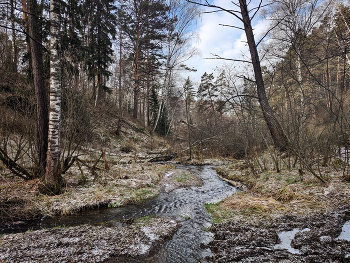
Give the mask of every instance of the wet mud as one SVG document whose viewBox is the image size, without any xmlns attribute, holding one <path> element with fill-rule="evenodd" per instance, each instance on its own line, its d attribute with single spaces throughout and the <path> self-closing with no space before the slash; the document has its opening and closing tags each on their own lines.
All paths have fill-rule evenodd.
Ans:
<svg viewBox="0 0 350 263">
<path fill-rule="evenodd" d="M 177 230 L 180 224 L 172 218 L 157 218 L 147 222 L 138 222 L 131 225 L 117 226 L 95 226 L 87 225 L 63 228 L 49 229 L 45 229 L 37 231 L 6 235 L 0 239 L 0 262 L 104 262 L 112 258 L 121 257 L 126 256 L 130 258 L 139 258 L 139 260 L 151 254 L 161 244 L 172 236 Z"/>
<path fill-rule="evenodd" d="M 337 211 L 325 214 L 306 216 L 284 216 L 274 221 L 261 226 L 255 226 L 235 221 L 217 224 L 212 225 L 210 229 L 214 234 L 214 239 L 207 245 L 203 246 L 210 249 L 215 254 L 207 259 L 216 262 L 350 262 L 350 243 L 348 238 L 350 229 L 346 229 L 348 224 L 343 228 L 344 224 L 350 220 L 350 207 L 346 206 Z M 285 243 L 287 239 L 282 236 L 288 232 L 293 235 L 289 242 Z"/>
<path fill-rule="evenodd" d="M 55 219 L 44 219 L 31 231 L 15 234 L 6 234 L 0 237 L 0 261 L 13 262 L 136 262 L 150 263 L 184 262 L 189 263 L 202 262 L 211 262 L 205 258 L 213 254 L 208 248 L 203 248 L 201 244 L 207 244 L 211 241 L 213 234 L 206 230 L 211 224 L 211 219 L 203 204 L 210 203 L 216 203 L 231 195 L 236 191 L 234 187 L 218 178 L 214 169 L 209 166 L 198 167 L 192 166 L 183 166 L 164 177 L 162 193 L 156 198 L 143 203 L 125 206 L 117 208 L 92 211 L 72 216 L 68 216 Z M 52 229 L 36 230 L 37 228 L 50 227 L 56 224 L 64 227 L 60 229 Z M 141 221 L 150 220 L 149 226 L 143 227 Z"/>
</svg>

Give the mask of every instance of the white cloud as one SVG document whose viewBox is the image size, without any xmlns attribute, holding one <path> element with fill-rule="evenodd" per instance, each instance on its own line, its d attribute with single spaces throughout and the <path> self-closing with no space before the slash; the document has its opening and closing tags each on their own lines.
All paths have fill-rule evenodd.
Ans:
<svg viewBox="0 0 350 263">
<path fill-rule="evenodd" d="M 219 24 L 231 25 L 239 27 L 243 27 L 243 23 L 232 15 L 226 12 L 203 14 L 198 24 L 198 35 L 200 40 L 193 44 L 199 51 L 201 55 L 191 58 L 187 63 L 188 66 L 196 68 L 197 72 L 188 74 L 196 81 L 200 82 L 200 77 L 205 72 L 212 72 L 216 67 L 221 65 L 224 61 L 220 60 L 204 59 L 213 57 L 214 54 L 224 58 L 235 59 L 247 59 L 250 57 L 245 35 L 244 31 L 235 28 L 220 26 Z M 254 32 L 257 42 L 261 38 L 262 32 L 266 31 L 267 26 L 267 22 L 263 20 L 253 21 Z M 231 9 L 237 7 L 232 4 L 230 0 L 219 0 L 215 2 L 215 4 L 224 8 Z M 214 9 L 205 9 L 205 11 L 211 11 Z M 254 6 L 254 2 L 250 5 Z"/>
</svg>

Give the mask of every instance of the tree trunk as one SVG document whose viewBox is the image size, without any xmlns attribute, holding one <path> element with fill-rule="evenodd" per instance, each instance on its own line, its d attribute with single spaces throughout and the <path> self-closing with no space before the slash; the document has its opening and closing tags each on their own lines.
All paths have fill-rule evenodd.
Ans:
<svg viewBox="0 0 350 263">
<path fill-rule="evenodd" d="M 120 114 L 122 111 L 122 82 L 121 84 L 122 78 L 122 33 L 120 30 L 120 42 L 119 59 L 119 91 L 119 106 Z"/>
<path fill-rule="evenodd" d="M 28 0 L 27 4 L 28 10 L 28 33 L 31 37 L 29 41 L 30 45 L 31 59 L 32 69 L 34 81 L 35 91 L 37 106 L 37 138 L 39 161 L 39 165 L 38 170 L 40 176 L 45 174 L 46 161 L 46 157 L 48 146 L 48 110 L 47 105 L 48 105 L 44 79 L 42 50 L 41 39 L 39 27 L 38 14 L 37 9 L 38 11 L 36 0 Z"/>
<path fill-rule="evenodd" d="M 189 152 L 190 158 L 189 156 L 189 160 L 192 160 L 192 155 L 191 138 L 190 121 L 189 113 L 190 109 L 190 103 L 188 98 L 186 98 L 186 118 L 187 122 L 188 138 Z"/>
<path fill-rule="evenodd" d="M 268 102 L 266 95 L 262 73 L 260 64 L 260 60 L 258 54 L 250 19 L 248 10 L 246 0 L 240 0 L 240 7 L 245 31 L 250 52 L 255 75 L 255 79 L 257 87 L 257 93 L 259 101 L 263 114 L 264 118 L 266 122 L 275 145 L 275 147 L 281 151 L 285 151 L 289 148 L 289 144 L 287 138 L 284 133 L 280 124 L 276 118 L 273 111 Z"/>
<path fill-rule="evenodd" d="M 47 157 L 47 166 L 45 179 L 45 183 L 49 190 L 56 194 L 60 192 L 61 188 L 62 179 L 61 175 L 60 158 L 61 151 L 60 147 L 61 105 L 61 76 L 60 53 L 60 40 L 59 36 L 60 32 L 60 6 L 58 0 L 50 0 L 50 23 L 51 21 L 50 30 L 50 101 L 49 124 L 49 141 Z"/>
<path fill-rule="evenodd" d="M 152 130 L 152 133 L 155 131 L 159 121 L 161 112 L 163 107 L 164 102 L 163 99 L 162 99 L 158 109 L 157 116 L 154 126 Z"/>
<path fill-rule="evenodd" d="M 13 66 L 12 68 L 13 72 L 17 73 L 17 52 L 16 39 L 15 22 L 15 16 L 14 11 L 16 6 L 16 1 L 12 0 L 10 0 L 11 12 L 11 19 L 12 37 L 12 60 Z"/>
<path fill-rule="evenodd" d="M 300 117 L 301 115 L 300 122 L 301 130 L 305 123 L 306 118 L 305 113 L 304 93 L 303 87 L 303 83 L 301 65 L 301 52 L 300 48 L 296 48 L 298 49 L 296 52 L 296 59 L 297 75 L 297 79 L 300 92 Z"/>
<path fill-rule="evenodd" d="M 134 71 L 134 76 L 135 80 L 134 87 L 134 103 L 133 116 L 136 120 L 137 119 L 138 111 L 138 104 L 139 86 L 139 74 L 138 70 L 139 58 L 138 59 L 139 53 L 139 47 L 138 43 L 139 39 L 139 29 L 137 29 L 137 36 L 135 52 Z"/>
</svg>

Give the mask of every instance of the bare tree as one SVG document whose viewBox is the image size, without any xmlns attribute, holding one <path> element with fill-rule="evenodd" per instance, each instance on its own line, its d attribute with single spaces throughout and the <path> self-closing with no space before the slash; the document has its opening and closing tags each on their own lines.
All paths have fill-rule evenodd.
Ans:
<svg viewBox="0 0 350 263">
<path fill-rule="evenodd" d="M 173 84 L 176 71 L 183 70 L 192 70 L 188 68 L 183 64 L 192 57 L 197 54 L 197 51 L 191 47 L 192 40 L 195 36 L 192 25 L 198 17 L 200 13 L 198 6 L 185 0 L 170 0 L 169 2 L 168 19 L 173 22 L 169 24 L 167 30 L 167 35 L 165 43 L 165 49 L 166 59 L 164 73 L 164 79 L 161 97 L 161 105 L 158 110 L 157 117 L 152 132 L 154 132 L 157 127 L 160 116 L 163 109 L 163 105 L 166 104 L 166 97 L 169 92 L 170 88 Z"/>
<path fill-rule="evenodd" d="M 253 8 L 249 10 L 248 5 L 246 0 L 239 0 L 238 3 L 232 3 L 238 7 L 239 7 L 239 11 L 230 9 L 226 9 L 222 7 L 210 4 L 206 1 L 204 4 L 193 2 L 189 0 L 187 1 L 189 2 L 201 5 L 207 7 L 213 8 L 216 10 L 213 12 L 226 12 L 231 14 L 241 21 L 243 23 L 251 57 L 251 62 L 253 66 L 256 86 L 258 98 L 263 114 L 265 120 L 268 127 L 276 148 L 282 151 L 286 151 L 289 147 L 289 143 L 287 138 L 278 120 L 277 119 L 273 110 L 270 106 L 267 98 L 264 83 L 257 46 L 255 40 L 251 23 L 252 20 L 260 9 L 262 4 L 261 0 L 258 7 Z M 250 12 L 252 14 L 250 17 Z M 232 26 L 236 28 L 236 26 Z"/>
</svg>

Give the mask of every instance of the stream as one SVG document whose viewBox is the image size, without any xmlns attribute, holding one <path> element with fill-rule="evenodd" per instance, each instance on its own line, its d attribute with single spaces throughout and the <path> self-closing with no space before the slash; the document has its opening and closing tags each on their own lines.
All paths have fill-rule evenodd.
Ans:
<svg viewBox="0 0 350 263">
<path fill-rule="evenodd" d="M 212 240 L 213 234 L 204 230 L 211 225 L 211 220 L 204 206 L 205 203 L 216 203 L 236 192 L 236 189 L 218 177 L 214 168 L 210 166 L 179 166 L 176 168 L 187 170 L 199 176 L 203 181 L 203 185 L 199 187 L 192 187 L 176 189 L 167 193 L 166 186 L 163 192 L 156 198 L 141 204 L 129 205 L 118 208 L 96 210 L 83 212 L 76 215 L 50 219 L 44 219 L 39 222 L 34 222 L 25 226 L 26 229 L 35 229 L 49 228 L 60 225 L 71 226 L 80 225 L 84 224 L 117 226 L 127 222 L 130 218 L 135 219 L 147 216 L 170 216 L 175 217 L 182 222 L 181 226 L 172 238 L 158 248 L 158 252 L 141 261 L 144 262 L 157 262 L 161 263 L 172 262 L 206 262 L 204 257 L 212 255 L 211 250 L 201 248 L 201 243 L 208 243 Z M 122 261 L 115 259 L 119 262 L 139 262 L 134 260 L 123 259 Z"/>
</svg>

